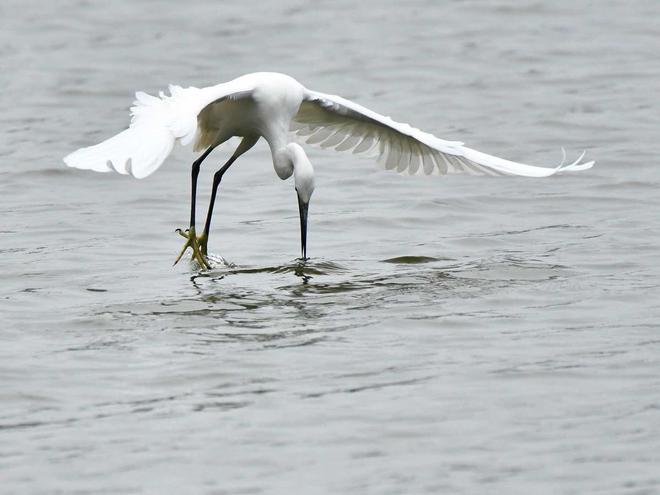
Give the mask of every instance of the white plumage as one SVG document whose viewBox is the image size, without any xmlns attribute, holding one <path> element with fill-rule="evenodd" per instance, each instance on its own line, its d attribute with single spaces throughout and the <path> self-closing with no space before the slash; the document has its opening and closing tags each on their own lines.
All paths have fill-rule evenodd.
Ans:
<svg viewBox="0 0 660 495">
<path fill-rule="evenodd" d="M 190 231 L 188 246 L 193 248 L 200 263 L 205 264 L 199 252 L 205 252 L 215 193 L 225 169 L 263 137 L 270 145 L 275 171 L 284 180 L 294 174 L 301 215 L 302 252 L 305 257 L 307 207 L 314 188 L 313 169 L 302 148 L 291 142 L 294 136 L 311 145 L 375 157 L 388 169 L 415 174 L 431 174 L 514 175 L 532 177 L 547 177 L 561 172 L 587 170 L 594 162 L 581 162 L 584 154 L 572 163 L 551 168 L 528 165 L 503 159 L 474 150 L 457 141 L 447 141 L 382 115 L 341 97 L 309 90 L 288 75 L 274 73 L 252 73 L 218 85 L 204 88 L 169 86 L 170 96 L 161 93 L 157 98 L 138 91 L 131 113 L 132 118 L 129 128 L 99 144 L 77 150 L 63 159 L 67 166 L 101 172 L 114 171 L 140 178 L 146 177 L 160 167 L 178 141 L 184 145 L 195 142 L 195 150 L 207 150 L 193 166 L 193 192 Z M 204 233 L 199 239 L 200 245 L 198 250 L 194 239 L 196 181 L 200 162 L 213 148 L 234 136 L 243 137 L 241 144 L 214 182 L 212 197 Z"/>
<path fill-rule="evenodd" d="M 251 122 L 241 126 L 230 121 L 243 120 L 240 109 L 268 100 L 269 92 L 294 96 L 295 113 L 285 112 L 282 120 L 276 110 L 269 115 L 273 122 L 281 120 L 279 141 L 289 139 L 283 131 L 289 131 L 308 143 L 326 148 L 375 156 L 386 168 L 402 172 L 444 175 L 456 173 L 545 177 L 564 171 L 578 171 L 590 168 L 595 162 L 580 163 L 582 157 L 570 164 L 547 168 L 510 161 L 474 150 L 457 141 L 448 141 L 391 119 L 343 98 L 306 89 L 288 75 L 269 73 L 247 74 L 229 82 L 205 88 L 170 86 L 170 97 L 162 93 L 157 98 L 138 91 L 131 111 L 132 119 L 129 129 L 97 145 L 77 150 L 63 159 L 68 166 L 102 172 L 114 171 L 141 179 L 154 172 L 168 156 L 177 140 L 184 146 L 197 138 L 196 150 L 227 139 L 227 130 L 209 121 L 207 114 L 227 114 L 215 120 L 227 121 L 229 127 L 244 127 L 233 135 L 241 136 L 249 132 L 262 133 L 264 127 L 277 127 L 265 122 Z"/>
</svg>

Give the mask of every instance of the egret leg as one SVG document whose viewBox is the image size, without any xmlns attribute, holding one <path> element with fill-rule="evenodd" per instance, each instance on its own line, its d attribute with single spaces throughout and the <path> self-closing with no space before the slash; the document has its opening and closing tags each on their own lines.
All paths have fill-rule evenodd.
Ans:
<svg viewBox="0 0 660 495">
<path fill-rule="evenodd" d="M 201 165 L 204 160 L 213 150 L 215 146 L 210 146 L 198 159 L 193 162 L 191 173 L 191 203 L 190 226 L 185 232 L 180 229 L 175 230 L 187 240 L 183 248 L 174 263 L 176 265 L 189 247 L 193 250 L 192 257 L 204 268 L 211 268 L 208 262 L 203 256 L 199 245 L 199 241 L 195 231 L 196 194 L 197 188 L 197 182 Z"/>
<path fill-rule="evenodd" d="M 252 136 L 248 137 L 244 137 L 232 156 L 214 175 L 211 195 L 204 229 L 202 234 L 198 239 L 201 252 L 204 257 L 208 255 L 207 245 L 214 206 L 219 186 L 224 174 L 240 156 L 254 146 L 254 145 L 258 140 L 258 136 Z"/>
<path fill-rule="evenodd" d="M 211 195 L 209 203 L 205 225 L 202 235 L 198 239 L 202 255 L 207 257 L 208 253 L 207 246 L 210 228 L 215 200 L 220 183 L 224 174 L 235 161 L 238 157 L 237 155 L 233 155 L 214 175 Z"/>
</svg>

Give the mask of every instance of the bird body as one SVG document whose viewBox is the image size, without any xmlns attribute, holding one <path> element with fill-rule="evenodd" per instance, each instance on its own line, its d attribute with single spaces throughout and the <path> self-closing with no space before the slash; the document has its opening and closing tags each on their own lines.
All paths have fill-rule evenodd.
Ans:
<svg viewBox="0 0 660 495">
<path fill-rule="evenodd" d="M 194 142 L 194 150 L 207 150 L 193 165 L 193 191 L 190 236 L 194 237 L 194 208 L 197 176 L 201 162 L 215 147 L 233 137 L 242 137 L 241 143 L 226 165 L 216 174 L 205 230 L 201 238 L 204 250 L 216 191 L 223 174 L 236 159 L 263 137 L 270 147 L 275 171 L 282 180 L 293 176 L 300 207 L 303 258 L 305 253 L 307 207 L 314 188 L 313 168 L 301 146 L 292 141 L 296 138 L 320 147 L 376 156 L 385 168 L 412 174 L 441 175 L 461 173 L 476 175 L 515 175 L 531 177 L 547 177 L 560 172 L 586 170 L 595 162 L 581 163 L 583 155 L 572 163 L 551 168 L 534 166 L 503 159 L 468 148 L 462 142 L 444 140 L 406 124 L 400 123 L 341 97 L 310 90 L 286 74 L 262 72 L 244 75 L 231 81 L 204 88 L 170 86 L 170 95 L 160 93 L 158 98 L 139 91 L 131 111 L 132 118 L 129 128 L 99 144 L 78 150 L 63 158 L 68 166 L 102 172 L 114 171 L 140 178 L 149 176 L 164 162 L 177 141 L 184 145 Z"/>
<path fill-rule="evenodd" d="M 285 147 L 290 141 L 288 137 L 290 125 L 302 102 L 305 88 L 294 79 L 284 74 L 274 74 L 255 73 L 240 77 L 232 82 L 200 90 L 200 103 L 202 108 L 196 116 L 198 124 L 198 134 L 194 149 L 200 150 L 234 137 L 263 136 L 272 150 L 277 151 Z"/>
</svg>

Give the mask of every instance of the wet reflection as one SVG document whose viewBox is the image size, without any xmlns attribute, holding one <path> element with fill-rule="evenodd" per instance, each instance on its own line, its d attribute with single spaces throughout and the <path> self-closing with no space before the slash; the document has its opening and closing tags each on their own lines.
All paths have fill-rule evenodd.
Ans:
<svg viewBox="0 0 660 495">
<path fill-rule="evenodd" d="M 312 276 L 306 272 L 307 259 L 299 259 L 294 271 L 295 275 L 301 278 L 303 284 L 307 284 L 311 280 Z"/>
<path fill-rule="evenodd" d="M 194 345 L 201 346 L 226 342 L 252 342 L 263 346 L 294 347 L 318 344 L 346 329 L 383 324 L 393 315 L 417 320 L 449 318 L 470 299 L 487 297 L 518 286 L 547 283 L 560 277 L 568 268 L 538 259 L 525 259 L 513 253 L 503 253 L 490 259 L 451 260 L 428 256 L 401 256 L 388 259 L 386 263 L 356 260 L 339 263 L 321 259 L 297 260 L 278 266 L 227 266 L 189 275 L 191 293 L 160 301 L 135 303 L 107 309 L 114 318 L 128 319 L 143 326 L 156 324 L 197 337 Z"/>
</svg>

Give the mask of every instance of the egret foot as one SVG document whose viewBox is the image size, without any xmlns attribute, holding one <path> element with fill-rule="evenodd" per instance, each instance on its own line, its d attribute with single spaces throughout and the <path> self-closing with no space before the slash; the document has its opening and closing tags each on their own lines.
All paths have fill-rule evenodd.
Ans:
<svg viewBox="0 0 660 495">
<path fill-rule="evenodd" d="M 200 250 L 205 259 L 208 259 L 208 250 L 207 248 L 208 236 L 205 230 L 200 237 L 198 235 L 197 239 Z"/>
<path fill-rule="evenodd" d="M 207 236 L 203 235 L 199 237 L 196 234 L 194 227 L 191 227 L 185 231 L 178 229 L 175 231 L 187 240 L 183 248 L 174 263 L 175 266 L 180 260 L 189 247 L 192 249 L 192 259 L 198 262 L 203 269 L 210 269 L 211 265 L 206 258 L 207 254 Z"/>
</svg>

